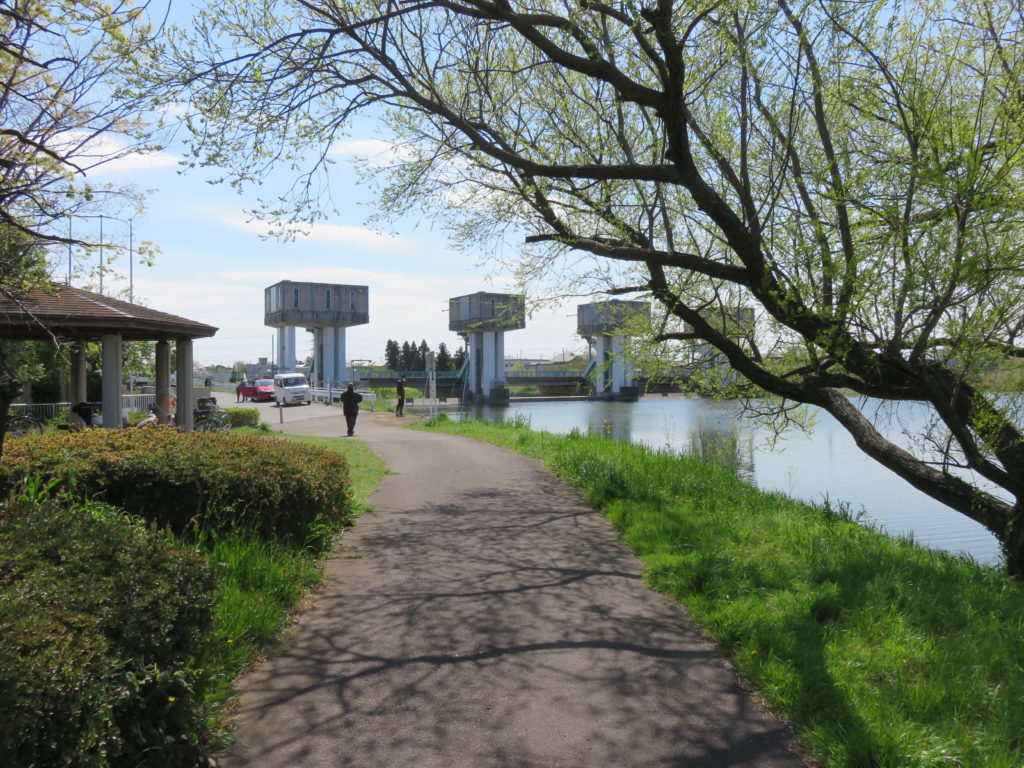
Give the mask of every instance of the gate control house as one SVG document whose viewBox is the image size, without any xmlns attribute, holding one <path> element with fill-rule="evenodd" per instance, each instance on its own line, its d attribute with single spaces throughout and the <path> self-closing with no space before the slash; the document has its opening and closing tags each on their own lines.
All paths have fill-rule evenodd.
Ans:
<svg viewBox="0 0 1024 768">
<path fill-rule="evenodd" d="M 265 325 L 277 329 L 277 360 L 280 371 L 295 371 L 297 366 L 295 328 L 301 326 L 314 334 L 313 364 L 310 373 L 311 385 L 322 387 L 339 386 L 346 381 L 346 327 L 369 323 L 367 286 L 286 281 L 282 281 L 265 289 Z"/>
</svg>

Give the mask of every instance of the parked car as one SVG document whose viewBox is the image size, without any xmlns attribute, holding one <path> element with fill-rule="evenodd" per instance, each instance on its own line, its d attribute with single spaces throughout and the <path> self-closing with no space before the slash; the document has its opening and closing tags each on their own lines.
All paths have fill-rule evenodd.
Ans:
<svg viewBox="0 0 1024 768">
<path fill-rule="evenodd" d="M 241 386 L 240 392 L 242 400 L 264 401 L 268 402 L 274 399 L 275 391 L 274 381 L 271 379 L 258 379 L 254 381 L 243 382 Z"/>
<path fill-rule="evenodd" d="M 305 403 L 309 405 L 312 401 L 312 395 L 304 374 L 295 372 L 276 374 L 274 378 L 274 399 L 279 406 Z"/>
</svg>

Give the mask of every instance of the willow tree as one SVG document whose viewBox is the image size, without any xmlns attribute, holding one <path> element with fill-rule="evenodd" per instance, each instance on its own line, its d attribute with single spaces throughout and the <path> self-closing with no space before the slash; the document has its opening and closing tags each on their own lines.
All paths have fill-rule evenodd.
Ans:
<svg viewBox="0 0 1024 768">
<path fill-rule="evenodd" d="M 194 161 L 229 167 L 237 184 L 257 179 L 279 161 L 293 162 L 303 175 L 268 215 L 299 220 L 324 215 L 317 175 L 329 165 L 329 148 L 363 111 L 384 117 L 400 150 L 378 166 L 382 205 L 397 212 L 418 204 L 446 220 L 464 243 L 525 231 L 519 273 L 533 280 L 599 280 L 607 292 L 652 297 L 661 314 L 654 332 L 664 342 L 699 340 L 717 350 L 745 379 L 776 397 L 780 414 L 794 403 L 817 405 L 837 419 L 868 454 L 926 494 L 986 526 L 1002 542 L 1009 572 L 1024 574 L 1024 447 L 1016 401 L 981 389 L 978 374 L 1021 354 L 1022 294 L 1022 24 L 1017 4 L 995 0 L 694 0 L 690 2 L 454 0 L 364 3 L 353 0 L 220 1 L 172 46 L 168 73 L 195 129 Z M 920 445 L 908 449 L 879 431 L 852 393 L 886 401 L 920 401 L 933 416 Z M 758 320 L 748 325 L 722 321 L 753 310 Z"/>
</svg>

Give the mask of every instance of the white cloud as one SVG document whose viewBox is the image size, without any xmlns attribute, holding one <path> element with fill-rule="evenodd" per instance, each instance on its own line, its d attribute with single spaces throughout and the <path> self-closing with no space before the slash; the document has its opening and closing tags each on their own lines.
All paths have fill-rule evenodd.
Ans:
<svg viewBox="0 0 1024 768">
<path fill-rule="evenodd" d="M 336 156 L 345 156 L 373 161 L 376 164 L 385 164 L 390 161 L 408 156 L 408 150 L 392 142 L 381 139 L 347 139 L 335 143 L 331 146 L 329 154 Z"/>
<path fill-rule="evenodd" d="M 90 175 L 99 175 L 109 173 L 126 173 L 146 170 L 150 170 L 177 166 L 182 159 L 178 156 L 167 152 L 160 151 L 148 153 L 132 153 L 106 163 L 91 171 Z"/>
<path fill-rule="evenodd" d="M 335 143 L 330 150 L 330 154 L 335 155 L 358 155 L 362 156 L 382 154 L 392 152 L 394 145 L 390 142 L 378 139 L 347 139 Z"/>
<path fill-rule="evenodd" d="M 375 249 L 391 249 L 404 244 L 408 247 L 412 246 L 414 241 L 404 237 L 383 233 L 364 227 L 347 225 L 321 224 L 301 225 L 296 233 L 297 239 Z M 223 223 L 240 230 L 256 233 L 262 236 L 286 230 L 292 227 L 287 222 L 251 220 L 238 216 L 230 216 L 223 219 Z"/>
<path fill-rule="evenodd" d="M 80 132 L 70 132 L 64 135 L 64 144 L 71 157 L 72 161 L 81 166 L 89 167 L 88 174 L 93 177 L 113 173 L 128 173 L 169 167 L 178 165 L 181 159 L 178 155 L 164 151 L 140 152 L 128 150 L 128 145 L 119 137 L 107 133 L 90 138 Z"/>
</svg>

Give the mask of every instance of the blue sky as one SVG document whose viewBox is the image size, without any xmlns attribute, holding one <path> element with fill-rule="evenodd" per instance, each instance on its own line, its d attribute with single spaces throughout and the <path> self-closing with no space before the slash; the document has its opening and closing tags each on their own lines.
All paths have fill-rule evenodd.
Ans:
<svg viewBox="0 0 1024 768">
<path fill-rule="evenodd" d="M 134 242 L 153 241 L 162 251 L 153 267 L 134 266 L 134 295 L 144 305 L 219 327 L 215 338 L 196 341 L 194 358 L 205 365 L 250 362 L 273 353 L 273 330 L 263 325 L 263 289 L 283 279 L 370 286 L 370 324 L 347 329 L 348 359 L 382 360 L 386 339 L 425 341 L 434 349 L 443 340 L 453 352 L 460 338 L 448 330 L 447 299 L 480 290 L 510 291 L 512 282 L 492 281 L 474 267 L 474 257 L 448 247 L 443 234 L 427 221 L 400 221 L 392 234 L 381 234 L 363 225 L 373 210 L 370 189 L 358 185 L 349 161 L 353 153 L 377 142 L 368 123 L 365 136 L 353 136 L 333 148 L 338 162 L 332 169 L 332 194 L 341 213 L 292 242 L 260 237 L 267 225 L 249 219 L 245 211 L 253 206 L 260 190 L 243 197 L 227 186 L 207 184 L 208 172 L 179 173 L 179 157 L 172 147 L 164 152 L 118 160 L 92 175 L 96 182 L 130 182 L 147 191 L 147 213 L 132 220 Z M 586 344 L 575 335 L 575 301 L 558 309 L 539 312 L 527 319 L 527 328 L 506 334 L 506 356 L 549 358 L 566 350 L 584 350 Z M 126 289 L 130 270 L 124 254 L 111 264 L 118 274 L 104 278 L 104 293 Z M 128 244 L 129 226 L 125 221 L 104 220 L 105 241 Z M 312 350 L 312 335 L 300 330 L 296 339 L 300 360 Z M 61 280 L 68 270 L 57 252 L 55 270 Z"/>
<path fill-rule="evenodd" d="M 180 172 L 180 149 L 171 143 L 165 151 L 144 156 L 131 156 L 105 165 L 89 176 L 94 183 L 131 183 L 148 192 L 145 215 L 132 217 L 134 242 L 151 241 L 162 250 L 153 267 L 134 266 L 133 290 L 137 301 L 152 308 L 213 325 L 220 330 L 212 339 L 196 341 L 194 359 L 205 365 L 251 362 L 273 355 L 273 329 L 263 326 L 263 290 L 281 280 L 369 285 L 370 323 L 347 330 L 347 358 L 382 361 L 386 340 L 426 342 L 434 349 L 443 340 L 453 352 L 461 340 L 448 329 L 447 299 L 472 292 L 513 290 L 512 282 L 499 276 L 491 280 L 473 265 L 487 257 L 486 244 L 475 257 L 449 247 L 442 231 L 429 222 L 410 219 L 397 223 L 390 234 L 377 233 L 363 223 L 374 213 L 371 189 L 356 184 L 357 177 L 349 162 L 355 154 L 372 154 L 386 148 L 378 136 L 378 126 L 368 119 L 332 148 L 331 195 L 340 213 L 293 241 L 262 237 L 267 225 L 249 220 L 246 211 L 255 207 L 258 197 L 274 197 L 272 188 L 255 189 L 242 196 L 227 186 L 206 183 L 215 172 Z M 526 328 L 506 334 L 506 356 L 549 358 L 564 351 L 585 350 L 585 343 L 575 334 L 576 307 L 584 299 L 528 316 Z M 128 255 L 121 255 L 110 265 L 117 273 L 104 277 L 104 293 L 115 294 L 128 290 Z M 156 18 L 170 5 L 172 22 L 187 24 L 193 3 L 182 0 L 160 0 L 149 9 Z M 130 231 L 126 221 L 104 219 L 104 241 L 127 245 Z M 296 351 L 301 360 L 312 351 L 312 335 L 299 330 Z M 57 249 L 53 256 L 55 278 L 62 280 L 67 276 L 67 257 Z M 98 225 L 75 222 L 75 236 L 98 235 Z M 72 284 L 98 289 L 96 278 L 75 277 Z M 282 171 L 276 183 L 290 182 L 292 177 Z"/>
</svg>

